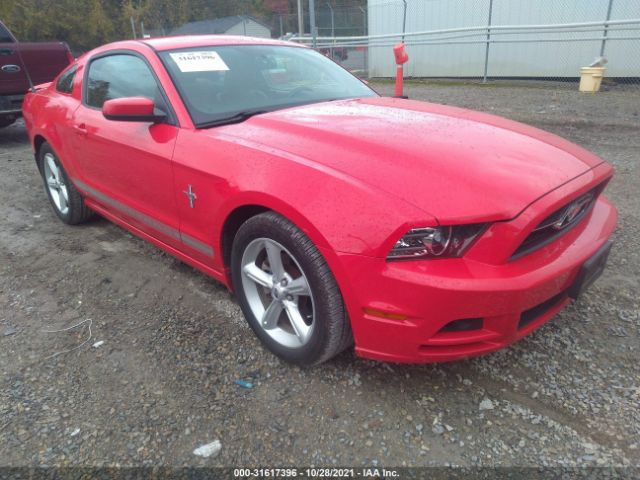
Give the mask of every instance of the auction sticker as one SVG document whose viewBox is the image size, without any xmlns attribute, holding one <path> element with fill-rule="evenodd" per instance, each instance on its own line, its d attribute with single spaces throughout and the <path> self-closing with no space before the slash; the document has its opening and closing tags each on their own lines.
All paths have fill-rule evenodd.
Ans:
<svg viewBox="0 0 640 480">
<path fill-rule="evenodd" d="M 227 71 L 229 68 L 219 55 L 213 51 L 196 51 L 192 52 L 184 52 L 170 53 L 170 56 L 177 65 L 181 72 L 193 72 L 216 71 Z"/>
</svg>

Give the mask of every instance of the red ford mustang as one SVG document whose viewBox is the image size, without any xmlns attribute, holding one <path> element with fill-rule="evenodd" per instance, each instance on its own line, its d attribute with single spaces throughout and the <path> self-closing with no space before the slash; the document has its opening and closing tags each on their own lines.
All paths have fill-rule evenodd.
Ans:
<svg viewBox="0 0 640 480">
<path fill-rule="evenodd" d="M 314 50 L 284 42 L 239 37 L 197 36 L 119 42 L 98 48 L 71 65 L 55 81 L 26 96 L 23 113 L 45 188 L 57 216 L 68 225 L 84 222 L 96 212 L 233 288 L 250 326 L 268 349 L 288 361 L 306 365 L 325 361 L 355 343 L 356 352 L 363 357 L 398 362 L 447 361 L 486 353 L 510 344 L 546 322 L 589 285 L 603 271 L 618 213 L 602 194 L 613 168 L 595 155 L 550 133 L 487 114 L 422 102 L 381 97 L 356 78 Z"/>
</svg>

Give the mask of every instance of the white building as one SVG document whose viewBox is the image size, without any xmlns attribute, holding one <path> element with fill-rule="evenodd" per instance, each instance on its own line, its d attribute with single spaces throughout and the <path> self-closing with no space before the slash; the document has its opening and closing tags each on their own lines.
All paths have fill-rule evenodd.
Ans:
<svg viewBox="0 0 640 480">
<path fill-rule="evenodd" d="M 271 31 L 269 27 L 250 16 L 244 15 L 239 15 L 187 23 L 171 31 L 171 35 L 211 34 L 241 35 L 265 38 L 271 38 Z"/>
<path fill-rule="evenodd" d="M 640 19 L 640 0 L 407 0 L 406 32 L 416 32 L 486 26 L 489 22 L 489 14 L 491 6 L 491 25 L 500 26 L 563 24 L 605 21 L 609 13 L 610 20 Z M 604 28 L 592 26 L 560 31 L 538 30 L 527 33 L 497 31 L 491 32 L 491 39 L 497 43 L 490 43 L 487 69 L 489 77 L 578 77 L 580 68 L 587 65 L 600 56 Z M 479 77 L 484 73 L 487 31 L 469 30 L 405 38 L 410 59 L 405 68 L 406 75 L 417 77 Z M 633 24 L 611 26 L 608 32 L 604 53 L 608 60 L 606 77 L 640 77 L 640 21 Z M 368 0 L 368 29 L 371 36 L 402 32 L 403 4 L 402 0 Z M 369 51 L 369 71 L 371 77 L 390 77 L 395 75 L 395 66 L 390 45 L 377 46 L 373 39 Z M 401 38 L 397 37 L 385 42 L 397 42 Z"/>
</svg>

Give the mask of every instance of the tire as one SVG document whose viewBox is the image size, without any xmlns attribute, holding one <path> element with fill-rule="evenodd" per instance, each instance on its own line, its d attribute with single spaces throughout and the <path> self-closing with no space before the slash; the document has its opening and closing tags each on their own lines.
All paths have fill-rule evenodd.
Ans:
<svg viewBox="0 0 640 480">
<path fill-rule="evenodd" d="M 340 291 L 333 275 L 321 254 L 310 239 L 290 221 L 273 212 L 267 212 L 250 218 L 242 225 L 234 238 L 231 260 L 232 281 L 241 308 L 249 324 L 257 336 L 270 351 L 287 362 L 303 366 L 319 364 L 330 359 L 353 344 L 352 331 Z"/>
<path fill-rule="evenodd" d="M 93 217 L 96 214 L 86 206 L 83 198 L 70 180 L 58 157 L 48 143 L 41 144 L 38 154 L 38 167 L 44 182 L 45 190 L 55 213 L 65 224 L 74 225 L 84 223 Z"/>
</svg>

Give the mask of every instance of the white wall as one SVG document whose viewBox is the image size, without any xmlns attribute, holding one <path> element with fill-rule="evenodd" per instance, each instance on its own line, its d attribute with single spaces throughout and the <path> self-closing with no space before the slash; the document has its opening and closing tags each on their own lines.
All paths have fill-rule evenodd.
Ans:
<svg viewBox="0 0 640 480">
<path fill-rule="evenodd" d="M 601 37 L 601 32 L 582 32 L 499 36 L 495 39 L 530 39 L 536 42 L 490 44 L 488 76 L 555 77 L 577 77 L 580 67 L 589 64 L 600 52 L 601 41 L 564 42 L 560 43 L 540 42 L 544 38 L 578 38 Z M 492 25 L 573 23 L 571 22 L 605 21 L 609 0 L 493 0 Z M 482 76 L 484 67 L 485 44 L 406 46 L 410 59 L 405 69 L 407 75 L 420 77 L 435 76 Z M 407 0 L 408 8 L 406 32 L 487 25 L 489 12 L 489 0 Z M 609 61 L 607 76 L 627 76 L 640 77 L 640 40 L 608 40 L 605 53 Z M 402 2 L 397 0 L 368 0 L 369 35 L 397 33 L 402 31 Z M 395 71 L 391 47 L 371 47 L 369 53 L 370 77 L 393 76 Z M 613 0 L 611 20 L 640 18 L 640 0 Z M 612 36 L 640 36 L 640 29 L 610 34 Z M 453 40 L 483 40 L 485 35 Z"/>
<path fill-rule="evenodd" d="M 233 35 L 242 35 L 265 38 L 270 38 L 271 34 L 270 30 L 264 26 L 252 20 L 246 20 L 237 24 L 225 32 L 226 34 Z"/>
</svg>

